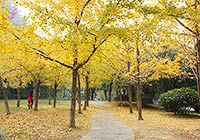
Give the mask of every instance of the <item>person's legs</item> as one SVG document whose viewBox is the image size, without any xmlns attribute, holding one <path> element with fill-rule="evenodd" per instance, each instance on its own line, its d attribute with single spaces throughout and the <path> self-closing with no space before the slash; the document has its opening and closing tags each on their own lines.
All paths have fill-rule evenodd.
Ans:
<svg viewBox="0 0 200 140">
<path fill-rule="evenodd" d="M 32 110 L 33 101 L 31 101 L 31 108 Z"/>
<path fill-rule="evenodd" d="M 30 102 L 28 102 L 28 109 L 30 109 Z"/>
</svg>

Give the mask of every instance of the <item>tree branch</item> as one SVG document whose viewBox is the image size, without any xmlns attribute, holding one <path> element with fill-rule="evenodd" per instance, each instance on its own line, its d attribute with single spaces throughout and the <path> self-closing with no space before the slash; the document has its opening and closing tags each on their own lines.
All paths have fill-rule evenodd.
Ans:
<svg viewBox="0 0 200 140">
<path fill-rule="evenodd" d="M 21 40 L 22 36 L 20 37 L 19 37 L 11 31 L 5 27 L 3 25 L 3 28 L 9 32 L 16 38 L 19 40 Z"/>
<path fill-rule="evenodd" d="M 175 18 L 176 21 L 186 29 L 192 33 L 197 36 L 197 33 L 188 27 L 177 18 Z"/>
<path fill-rule="evenodd" d="M 101 42 L 99 42 L 101 43 L 96 46 L 97 45 L 93 44 L 93 50 L 86 60 L 78 65 L 77 68 L 78 69 L 85 65 L 87 62 L 88 64 L 88 62 L 95 53 L 98 48 L 105 42 L 110 35 L 108 35 L 108 37 Z M 95 36 L 95 42 L 97 42 L 97 38 Z"/>
<path fill-rule="evenodd" d="M 27 67 L 25 67 L 21 64 L 18 62 L 17 61 L 18 65 L 19 65 L 26 71 L 32 75 L 34 80 L 36 79 L 35 75 L 29 70 L 25 68 Z"/>
<path fill-rule="evenodd" d="M 73 69 L 73 67 L 64 63 L 50 57 L 46 55 L 43 51 L 35 49 L 36 48 L 31 48 L 34 50 L 39 52 L 35 52 L 36 54 L 43 57 L 44 58 L 53 62 L 55 62 L 63 66 L 68 68 Z"/>
<path fill-rule="evenodd" d="M 2 73 L 2 76 L 13 71 L 20 70 L 16 68 L 13 68 L 9 70 Z"/>
<path fill-rule="evenodd" d="M 93 50 L 86 60 L 82 63 L 81 63 L 77 66 L 77 70 L 78 69 L 85 65 L 91 58 L 94 54 L 98 48 L 99 47 L 93 47 Z"/>
<path fill-rule="evenodd" d="M 84 11 L 86 7 L 89 3 L 91 0 L 87 0 L 83 7 L 83 8 L 80 12 L 80 16 L 78 20 L 76 16 L 75 22 L 77 25 L 78 26 L 79 26 L 81 19 L 83 15 Z"/>
</svg>

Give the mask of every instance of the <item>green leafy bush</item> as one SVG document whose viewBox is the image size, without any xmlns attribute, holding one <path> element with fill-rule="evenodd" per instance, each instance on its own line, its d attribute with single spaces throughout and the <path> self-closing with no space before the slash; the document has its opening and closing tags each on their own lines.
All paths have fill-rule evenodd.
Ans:
<svg viewBox="0 0 200 140">
<path fill-rule="evenodd" d="M 143 94 L 142 95 L 142 106 L 143 108 L 148 107 L 149 107 L 148 104 L 152 104 L 153 103 L 152 98 L 153 97 Z"/>
<path fill-rule="evenodd" d="M 123 94 L 121 95 L 122 97 L 122 101 L 128 101 L 129 100 L 128 95 Z M 120 101 L 120 95 L 118 95 L 114 97 L 114 101 Z"/>
<path fill-rule="evenodd" d="M 175 113 L 176 114 L 185 114 L 189 112 L 191 108 L 193 108 L 198 104 L 199 100 L 199 98 L 196 90 L 189 88 L 179 88 L 181 89 L 176 89 L 170 90 L 160 95 L 159 100 L 159 104 L 164 107 L 166 111 L 171 111 Z"/>
<path fill-rule="evenodd" d="M 194 107 L 195 112 L 200 113 L 200 100 Z"/>
</svg>

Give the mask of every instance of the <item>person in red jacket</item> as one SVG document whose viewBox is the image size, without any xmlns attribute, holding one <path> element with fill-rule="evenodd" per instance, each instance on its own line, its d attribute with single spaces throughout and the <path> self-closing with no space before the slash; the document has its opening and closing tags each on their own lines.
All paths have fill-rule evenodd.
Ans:
<svg viewBox="0 0 200 140">
<path fill-rule="evenodd" d="M 32 90 L 29 94 L 28 92 L 28 108 L 30 109 L 31 108 L 32 110 L 33 100 L 33 93 Z"/>
</svg>

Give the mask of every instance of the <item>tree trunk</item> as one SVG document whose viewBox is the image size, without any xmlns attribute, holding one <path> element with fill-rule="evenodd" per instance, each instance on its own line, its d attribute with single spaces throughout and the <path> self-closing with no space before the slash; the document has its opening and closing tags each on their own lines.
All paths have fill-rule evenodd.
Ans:
<svg viewBox="0 0 200 140">
<path fill-rule="evenodd" d="M 77 79 L 78 77 L 77 81 L 78 79 L 78 89 L 77 93 L 78 93 L 77 97 L 78 105 L 78 113 L 81 114 L 82 114 L 81 109 L 81 85 L 80 80 L 80 76 L 79 73 Z"/>
<path fill-rule="evenodd" d="M 38 80 L 36 88 L 35 96 L 35 100 L 34 98 L 35 102 L 34 107 L 34 111 L 38 111 L 38 106 L 39 92 L 40 84 L 40 80 Z"/>
<path fill-rule="evenodd" d="M 8 102 L 8 96 L 6 91 L 4 89 L 3 91 L 3 95 L 5 107 L 6 111 L 6 115 L 10 115 L 10 110 Z"/>
<path fill-rule="evenodd" d="M 17 89 L 17 107 L 20 107 L 20 91 L 22 84 L 21 80 L 20 79 L 19 86 Z"/>
<path fill-rule="evenodd" d="M 136 90 L 137 88 L 136 94 L 137 102 L 138 114 L 138 118 L 139 120 L 143 120 L 142 115 L 142 107 L 141 92 L 141 88 L 140 73 L 140 66 L 139 68 L 140 62 L 139 58 L 140 56 L 140 52 L 138 46 L 137 47 L 137 85 Z"/>
<path fill-rule="evenodd" d="M 20 88 L 18 86 L 17 91 L 17 107 L 20 107 Z"/>
<path fill-rule="evenodd" d="M 89 77 L 88 76 L 84 77 L 86 78 L 86 84 L 85 93 L 85 97 L 84 108 L 82 109 L 86 110 L 86 107 L 89 106 L 88 99 L 89 101 Z"/>
<path fill-rule="evenodd" d="M 90 96 L 89 92 L 90 93 L 88 89 L 87 96 L 87 101 L 86 104 L 88 108 L 89 106 L 89 102 L 90 98 L 89 94 Z"/>
<path fill-rule="evenodd" d="M 119 94 L 119 89 L 116 89 L 116 96 L 120 95 Z"/>
<path fill-rule="evenodd" d="M 4 99 L 5 108 L 6 112 L 6 115 L 10 115 L 10 110 L 8 102 L 8 96 L 6 91 L 4 87 L 3 86 L 3 80 L 0 76 L 0 90 L 2 95 Z"/>
<path fill-rule="evenodd" d="M 198 94 L 200 98 L 200 40 L 199 39 L 195 39 L 197 40 L 197 44 L 196 42 L 195 47 L 197 50 L 197 59 L 196 72 L 197 86 Z"/>
<path fill-rule="evenodd" d="M 58 86 L 56 81 L 55 80 L 54 87 L 54 97 L 53 108 L 56 108 L 57 95 L 57 86 Z"/>
<path fill-rule="evenodd" d="M 128 82 L 128 91 L 129 103 L 129 107 L 130 113 L 133 113 L 132 100 L 132 93 L 131 84 L 132 83 Z M 130 72 L 130 65 L 131 65 L 129 61 L 128 63 L 128 72 Z"/>
<path fill-rule="evenodd" d="M 126 89 L 123 89 L 123 94 L 126 95 L 127 91 L 126 93 Z"/>
<path fill-rule="evenodd" d="M 87 83 L 87 99 L 86 104 L 88 108 L 89 106 L 90 95 L 89 92 L 90 94 L 89 85 L 89 78 L 88 76 Z"/>
<path fill-rule="evenodd" d="M 132 100 L 132 94 L 131 85 L 132 84 L 128 83 L 128 91 L 129 103 L 129 107 L 130 113 L 133 113 Z"/>
<path fill-rule="evenodd" d="M 48 97 L 48 105 L 51 105 L 51 88 L 49 86 Z"/>
<path fill-rule="evenodd" d="M 76 101 L 76 96 L 77 84 L 77 80 L 78 70 L 76 69 L 72 69 L 72 96 L 71 101 L 70 116 L 70 127 L 75 128 L 75 115 Z"/>
<path fill-rule="evenodd" d="M 124 106 L 123 105 L 122 94 L 122 93 L 120 89 L 119 88 L 119 92 L 120 102 L 120 107 Z"/>
<path fill-rule="evenodd" d="M 132 92 L 132 99 L 133 101 L 136 97 L 136 89 L 134 85 L 133 84 L 131 88 Z"/>
<path fill-rule="evenodd" d="M 109 85 L 109 90 L 108 101 L 111 102 L 111 98 L 112 88 L 113 83 L 112 78 Z"/>
<path fill-rule="evenodd" d="M 107 95 L 107 90 L 103 90 L 105 97 L 106 102 L 108 100 Z"/>
<path fill-rule="evenodd" d="M 92 95 L 91 96 L 91 100 L 94 100 L 95 98 L 95 89 L 93 88 L 91 88 Z"/>
</svg>

